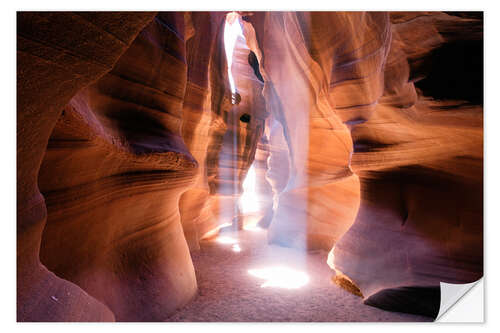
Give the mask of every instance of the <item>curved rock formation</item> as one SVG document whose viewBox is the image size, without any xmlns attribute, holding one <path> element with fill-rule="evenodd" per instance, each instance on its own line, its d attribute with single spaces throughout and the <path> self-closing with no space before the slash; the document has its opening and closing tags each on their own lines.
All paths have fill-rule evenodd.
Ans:
<svg viewBox="0 0 500 333">
<path fill-rule="evenodd" d="M 270 241 L 285 245 L 311 249 L 321 248 L 329 250 L 338 239 L 346 232 L 353 222 L 357 212 L 359 200 L 359 181 L 350 168 L 352 143 L 348 126 L 370 113 L 383 90 L 383 76 L 382 69 L 390 42 L 390 24 L 388 16 L 382 13 L 257 13 L 247 19 L 254 25 L 245 30 L 248 40 L 254 38 L 254 42 L 259 48 L 255 53 L 261 55 L 260 67 L 265 81 L 264 95 L 269 108 L 283 129 L 289 152 L 289 167 L 290 173 L 286 187 L 280 194 L 269 232 Z"/>
<path fill-rule="evenodd" d="M 17 315 L 18 321 L 85 321 L 114 320 L 113 314 L 108 308 L 74 284 L 59 278 L 41 264 L 39 258 L 40 243 L 47 216 L 45 201 L 38 188 L 38 174 L 49 138 L 63 108 L 79 90 L 108 72 L 153 15 L 152 13 L 52 13 L 48 12 L 38 13 L 23 12 L 17 14 L 17 89 L 18 93 L 17 120 Z"/>
<path fill-rule="evenodd" d="M 115 320 L 124 321 L 165 320 L 172 311 L 192 299 L 196 291 L 196 281 L 188 247 L 196 249 L 199 238 L 222 220 L 217 213 L 217 203 L 228 198 L 236 203 L 241 191 L 241 184 L 255 153 L 256 147 L 264 128 L 265 108 L 250 109 L 260 97 L 261 83 L 247 81 L 254 71 L 248 61 L 249 50 L 241 39 L 235 57 L 236 79 L 242 101 L 237 105 L 231 105 L 222 40 L 223 13 L 160 13 L 139 34 L 109 72 L 77 93 L 54 119 L 53 128 L 38 176 L 38 184 L 46 200 L 48 215 L 40 246 L 40 261 L 58 276 L 79 286 L 74 288 L 89 298 L 90 306 L 104 313 L 101 317 L 91 314 L 78 320 Z M 154 14 L 138 15 L 144 25 Z M 227 165 L 225 174 L 223 165 L 236 158 L 241 160 L 235 165 Z M 27 308 L 20 292 L 21 310 Z M 62 301 L 57 293 L 50 302 Z M 212 199 L 208 195 L 208 185 L 212 186 Z M 34 320 L 28 316 L 20 316 L 20 320 Z M 41 317 L 46 320 L 59 320 L 49 316 Z M 190 150 L 194 151 L 199 162 L 192 156 Z M 219 219 L 212 218 L 213 209 Z M 207 52 L 200 56 L 200 49 Z M 235 145 L 231 138 L 238 138 Z M 66 315 L 61 320 L 72 318 Z"/>
<path fill-rule="evenodd" d="M 187 29 L 183 13 L 161 13 L 142 31 L 108 74 L 78 93 L 64 110 L 51 136 L 39 177 L 40 188 L 47 200 L 48 218 L 41 245 L 41 261 L 58 275 L 77 284 L 93 296 L 105 303 L 120 321 L 164 320 L 173 311 L 193 298 L 196 291 L 196 281 L 192 264 L 180 221 L 178 203 L 180 194 L 193 182 L 197 164 L 182 140 L 181 133 L 182 109 L 187 77 L 185 47 Z"/>
<path fill-rule="evenodd" d="M 221 45 L 217 44 L 216 36 L 223 23 L 223 13 L 211 13 L 193 12 L 191 15 L 194 34 L 187 42 L 186 46 L 187 62 L 188 69 L 186 89 L 183 104 L 183 114 L 182 133 L 184 141 L 187 147 L 197 161 L 199 166 L 194 185 L 181 195 L 179 206 L 184 234 L 191 250 L 199 249 L 198 240 L 220 224 L 212 212 L 212 200 L 208 184 L 207 165 L 207 153 L 214 128 L 218 128 L 220 123 L 212 110 L 211 99 L 212 85 L 209 76 L 209 71 L 218 54 Z"/>
<path fill-rule="evenodd" d="M 458 44 L 481 45 L 482 20 L 475 18 L 464 19 L 440 13 L 396 13 L 391 15 L 394 30 L 391 48 L 385 68 L 385 90 L 370 120 L 355 127 L 352 132 L 355 150 L 351 165 L 361 180 L 362 197 L 360 210 L 353 226 L 335 248 L 335 267 L 349 277 L 360 288 L 368 304 L 383 305 L 390 301 L 392 310 L 413 312 L 436 316 L 439 310 L 439 301 L 433 301 L 434 307 L 430 310 L 424 305 L 408 305 L 406 299 L 412 297 L 411 287 L 439 287 L 439 282 L 456 283 L 470 283 L 482 277 L 483 235 L 482 231 L 483 209 L 482 189 L 483 185 L 483 123 L 482 106 L 477 104 L 477 96 L 482 95 L 482 52 L 480 46 L 463 53 L 459 47 L 452 55 L 455 59 L 436 59 L 436 55 Z M 446 87 L 434 87 L 425 80 L 446 80 L 461 86 L 456 92 L 448 92 Z M 455 67 L 446 69 L 444 61 L 452 61 Z M 369 296 L 377 293 L 376 301 Z"/>
<path fill-rule="evenodd" d="M 477 103 L 481 101 L 482 67 L 482 21 L 480 15 L 462 18 L 442 13 L 392 13 L 390 17 L 383 13 L 259 13 L 245 18 L 254 25 L 247 29 L 247 39 L 254 38 L 266 87 L 264 91 L 267 104 L 283 127 L 289 151 L 291 175 L 279 201 L 269 233 L 270 241 L 290 246 L 328 248 L 341 239 L 335 248 L 334 263 L 339 276 L 343 277 L 367 298 L 366 303 L 384 307 L 383 289 L 389 292 L 384 300 L 393 303 L 390 309 L 434 315 L 435 310 L 419 309 L 406 301 L 413 289 L 427 286 L 432 289 L 441 282 L 469 283 L 482 276 L 482 109 Z M 443 63 L 452 56 L 453 63 L 467 74 L 465 81 L 456 74 L 457 69 Z M 354 222 L 357 211 L 357 175 L 361 181 L 361 198 L 360 209 Z M 354 146 L 352 150 L 347 127 L 351 132 Z M 453 88 L 437 87 L 436 81 Z M 377 292 L 377 301 L 368 297 Z M 309 143 L 303 136 L 309 133 Z M 342 237 L 353 222 L 353 227 Z"/>
<path fill-rule="evenodd" d="M 233 104 L 229 98 L 231 93 L 228 82 L 226 71 L 213 79 L 218 80 L 220 89 L 224 89 L 222 100 L 218 101 L 216 95 L 212 100 L 212 108 L 217 114 L 221 127 L 212 129 L 213 136 L 207 156 L 208 166 L 208 181 L 214 201 L 213 212 L 219 221 L 226 223 L 236 222 L 235 227 L 242 227 L 241 213 L 239 205 L 239 199 L 243 191 L 242 185 L 248 170 L 254 159 L 258 143 L 264 131 L 265 120 L 268 115 L 262 93 L 262 83 L 255 74 L 253 68 L 248 61 L 250 50 L 247 46 L 245 40 L 239 37 L 236 42 L 233 55 L 232 71 L 237 92 L 240 97 L 239 103 Z"/>
<path fill-rule="evenodd" d="M 336 271 L 334 280 L 372 305 L 389 310 L 435 316 L 439 282 L 468 283 L 482 277 L 482 200 L 483 172 L 482 55 L 482 13 L 244 12 L 228 16 L 242 27 L 244 38 L 237 39 L 231 68 L 237 92 L 231 93 L 224 43 L 225 12 L 131 13 L 26 13 L 18 13 L 17 234 L 17 309 L 18 321 L 161 321 L 196 296 L 197 282 L 189 251 L 199 250 L 199 239 L 212 236 L 226 223 L 241 229 L 245 214 L 240 204 L 243 182 L 253 162 L 261 227 L 267 228 L 270 243 L 310 250 L 331 250 L 328 263 Z"/>
</svg>

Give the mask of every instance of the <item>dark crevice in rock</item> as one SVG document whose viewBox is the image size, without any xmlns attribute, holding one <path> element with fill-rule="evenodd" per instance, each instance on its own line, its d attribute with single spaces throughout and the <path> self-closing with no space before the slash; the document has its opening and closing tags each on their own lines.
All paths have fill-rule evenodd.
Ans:
<svg viewBox="0 0 500 333">
<path fill-rule="evenodd" d="M 251 50 L 248 56 L 248 62 L 249 64 L 252 68 L 256 77 L 259 78 L 257 79 L 263 83 L 264 83 L 264 80 L 260 72 L 259 67 L 259 63 L 257 58 L 254 52 L 252 51 Z"/>
<path fill-rule="evenodd" d="M 251 118 L 251 116 L 249 114 L 245 113 L 244 114 L 239 117 L 241 118 L 239 118 L 241 122 L 248 123 L 250 122 Z"/>
<path fill-rule="evenodd" d="M 474 104 L 483 105 L 483 40 L 471 40 L 469 41 L 457 41 L 445 44 L 432 52 L 424 65 L 429 70 L 429 74 L 423 79 L 415 83 L 415 86 L 421 90 L 425 96 L 429 96 L 439 100 L 464 100 Z"/>
</svg>

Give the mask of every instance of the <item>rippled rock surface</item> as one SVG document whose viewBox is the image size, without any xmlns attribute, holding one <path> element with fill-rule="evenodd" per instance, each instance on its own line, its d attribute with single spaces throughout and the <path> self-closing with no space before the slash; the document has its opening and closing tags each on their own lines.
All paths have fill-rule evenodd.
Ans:
<svg viewBox="0 0 500 333">
<path fill-rule="evenodd" d="M 104 12 L 19 12 L 17 18 L 17 320 L 21 321 L 162 321 L 196 297 L 197 283 L 191 253 L 200 250 L 199 240 L 215 236 L 220 228 L 241 229 L 246 212 L 241 201 L 245 176 L 254 173 L 258 225 L 267 230 L 268 243 L 305 250 L 330 250 L 328 263 L 334 271 L 333 281 L 365 299 L 365 303 L 388 310 L 434 316 L 439 302 L 438 282 L 469 283 L 483 276 L 483 35 L 482 13 L 426 12 L 243 12 L 227 16 L 241 25 L 242 35 L 236 39 L 231 68 L 225 55 L 224 38 L 226 12 Z M 235 93 L 230 90 L 228 68 L 235 79 Z"/>
</svg>

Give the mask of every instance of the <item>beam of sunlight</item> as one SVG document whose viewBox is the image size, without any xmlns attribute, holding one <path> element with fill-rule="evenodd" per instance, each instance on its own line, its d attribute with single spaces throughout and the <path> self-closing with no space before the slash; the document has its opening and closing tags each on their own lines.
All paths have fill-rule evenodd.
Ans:
<svg viewBox="0 0 500 333">
<path fill-rule="evenodd" d="M 238 240 L 234 238 L 225 236 L 221 236 L 216 238 L 216 242 L 220 243 L 221 244 L 237 244 L 238 242 Z"/>
<path fill-rule="evenodd" d="M 258 232 L 262 231 L 265 230 L 260 227 L 256 225 L 246 225 L 242 228 L 247 231 Z"/>
<path fill-rule="evenodd" d="M 335 245 L 334 245 L 328 254 L 327 261 L 328 266 L 333 270 L 335 270 L 335 265 L 334 263 L 335 257 L 334 255 Z"/>
<path fill-rule="evenodd" d="M 246 177 L 243 183 L 243 193 L 240 199 L 240 204 L 241 210 L 243 214 L 249 214 L 259 212 L 260 208 L 258 201 L 258 196 L 256 190 L 256 174 L 254 164 L 252 164 L 249 169 Z"/>
<path fill-rule="evenodd" d="M 233 94 L 236 92 L 236 88 L 233 76 L 231 71 L 232 61 L 234 49 L 238 35 L 244 38 L 239 20 L 239 15 L 234 12 L 230 12 L 226 17 L 226 21 L 224 29 L 224 42 L 227 61 L 228 69 L 228 74 L 231 91 Z"/>
<path fill-rule="evenodd" d="M 230 223 L 224 223 L 210 230 L 204 234 L 203 235 L 201 238 L 202 239 L 210 239 L 218 235 L 220 229 L 233 225 Z"/>
<path fill-rule="evenodd" d="M 231 245 L 231 250 L 238 253 L 241 252 L 241 248 L 238 242 L 238 240 L 232 237 L 223 236 L 219 236 L 214 240 L 218 243 L 225 245 Z"/>
<path fill-rule="evenodd" d="M 249 274 L 258 278 L 266 280 L 261 286 L 261 288 L 272 287 L 282 288 L 287 289 L 297 289 L 309 283 L 309 277 L 306 273 L 297 270 L 282 266 L 276 266 L 272 267 L 258 269 L 252 269 L 248 271 Z"/>
</svg>

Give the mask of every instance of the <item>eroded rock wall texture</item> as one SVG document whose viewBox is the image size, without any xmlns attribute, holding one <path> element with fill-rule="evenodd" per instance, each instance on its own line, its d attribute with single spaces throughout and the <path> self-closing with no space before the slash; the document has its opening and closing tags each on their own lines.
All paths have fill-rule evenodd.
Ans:
<svg viewBox="0 0 500 333">
<path fill-rule="evenodd" d="M 288 150 L 288 173 L 270 172 L 271 179 L 273 173 L 286 183 L 285 188 L 275 191 L 279 193 L 273 218 L 269 228 L 270 242 L 307 249 L 330 249 L 351 226 L 357 213 L 360 194 L 358 177 L 353 172 L 350 166 L 353 149 L 349 126 L 363 117 L 368 117 L 383 91 L 383 66 L 390 45 L 391 29 L 388 13 L 333 13 L 265 12 L 248 16 L 245 32 L 248 40 L 253 40 L 259 49 L 261 71 L 265 81 L 264 93 L 266 104 L 283 133 Z M 274 163 L 272 153 L 269 162 Z"/>
<path fill-rule="evenodd" d="M 268 115 L 262 92 L 263 83 L 257 77 L 249 61 L 250 50 L 242 37 L 238 37 L 234 48 L 232 70 L 239 101 L 233 105 L 231 101 L 231 94 L 226 70 L 218 75 L 213 75 L 213 80 L 219 80 L 218 87 L 224 88 L 224 96 L 213 96 L 212 103 L 212 110 L 217 113 L 217 120 L 219 127 L 212 128 L 211 142 L 207 157 L 207 166 L 208 182 L 214 201 L 212 209 L 214 214 L 220 222 L 229 223 L 234 222 L 235 227 L 241 227 L 241 212 L 239 199 L 243 191 L 242 185 L 249 168 L 254 160 L 258 144 L 263 134 L 265 126 L 265 121 Z M 228 68 L 222 66 L 218 68 Z"/>
<path fill-rule="evenodd" d="M 403 287 L 439 287 L 439 282 L 458 283 L 471 283 L 483 275 L 483 132 L 482 91 L 482 16 L 463 17 L 442 13 L 392 13 L 391 17 L 393 33 L 390 50 L 384 70 L 384 93 L 369 120 L 354 127 L 352 131 L 354 150 L 351 167 L 360 178 L 362 198 L 359 213 L 352 227 L 335 248 L 335 266 L 358 285 L 369 304 L 379 305 L 390 310 L 409 311 L 437 315 L 439 300 L 434 300 L 435 308 L 431 311 L 425 308 L 425 304 L 405 304 L 412 293 Z"/>
<path fill-rule="evenodd" d="M 187 75 L 187 82 L 183 105 L 182 135 L 187 148 L 198 162 L 198 168 L 194 184 L 181 195 L 179 206 L 185 236 L 191 250 L 199 249 L 198 240 L 208 232 L 216 228 L 220 223 L 212 211 L 213 200 L 210 193 L 207 170 L 207 155 L 211 145 L 213 133 L 224 127 L 216 112 L 212 112 L 212 89 L 217 92 L 221 89 L 217 87 L 223 80 L 212 81 L 209 74 L 211 67 L 216 75 L 223 75 L 225 60 L 224 49 L 220 39 L 217 39 L 219 29 L 223 29 L 224 19 L 224 13 L 212 13 L 192 12 L 191 19 L 193 30 L 193 36 L 187 41 L 186 48 L 188 70 Z"/>
<path fill-rule="evenodd" d="M 143 28 L 154 17 L 153 13 L 36 13 L 25 12 L 17 14 L 17 236 L 17 320 L 22 321 L 88 321 L 113 320 L 114 316 L 108 307 L 74 284 L 55 275 L 40 263 L 39 252 L 42 235 L 47 217 L 46 199 L 41 195 L 38 184 L 40 166 L 44 157 L 48 141 L 65 105 L 82 88 L 101 77 L 109 71 Z M 51 178 L 56 183 L 59 178 L 55 172 Z"/>
<path fill-rule="evenodd" d="M 85 320 L 154 321 L 165 320 L 171 312 L 189 302 L 196 293 L 196 280 L 189 250 L 197 250 L 200 237 L 219 225 L 238 217 L 237 203 L 242 191 L 241 184 L 251 163 L 264 128 L 266 112 L 261 95 L 262 83 L 256 78 L 248 58 L 250 52 L 242 38 L 237 44 L 233 65 L 241 103 L 233 105 L 228 81 L 226 56 L 223 43 L 224 13 L 130 13 L 136 19 L 128 23 L 126 15 L 90 13 L 22 14 L 20 37 L 28 27 L 34 30 L 47 23 L 76 24 L 88 21 L 80 33 L 92 23 L 105 25 L 109 31 L 86 33 L 97 40 L 73 42 L 79 47 L 96 47 L 111 64 L 67 94 L 67 98 L 58 105 L 47 129 L 45 147 L 39 142 L 39 167 L 32 171 L 34 186 L 38 183 L 43 197 L 38 193 L 40 210 L 48 209 L 46 225 L 44 211 L 36 231 L 24 230 L 25 215 L 20 214 L 19 259 L 19 320 Z M 47 313 L 51 308 L 41 303 L 41 313 L 30 315 L 29 296 L 37 285 L 43 286 L 25 265 L 27 259 L 33 261 L 45 274 L 75 289 L 66 294 L 66 290 L 46 291 L 40 296 L 51 305 L 62 307 L 73 301 L 76 308 L 82 298 L 95 314 L 85 308 L 74 317 Z M 21 58 L 18 80 L 25 84 L 33 84 L 24 67 Z M 122 53 L 114 57 L 103 52 L 107 43 Z M 125 42 L 109 37 L 124 33 L 135 34 Z M 19 136 L 27 131 L 33 116 L 28 114 L 26 124 L 18 129 Z M 23 171 L 31 168 L 21 155 L 18 159 Z M 39 132 L 37 138 L 22 137 L 22 145 L 41 138 Z M 20 183 L 20 194 L 29 178 L 25 176 Z M 32 252 L 26 260 L 23 256 L 29 246 Z M 23 195 L 19 207 L 28 206 Z M 28 100 L 21 90 L 19 99 Z M 57 40 L 69 37 L 48 36 Z M 55 57 L 68 56 L 67 51 Z"/>
<path fill-rule="evenodd" d="M 249 167 L 254 163 L 262 226 L 268 229 L 269 242 L 310 250 L 332 250 L 330 263 L 337 273 L 339 283 L 362 295 L 366 303 L 390 310 L 433 315 L 436 294 L 438 282 L 469 283 L 482 276 L 482 188 L 483 184 L 482 47 L 482 13 L 459 13 L 265 12 L 241 13 L 243 34 L 236 42 L 232 70 L 238 95 L 231 95 L 223 40 L 225 12 L 163 13 L 18 13 L 17 207 L 17 309 L 18 321 L 161 321 L 194 298 L 197 287 L 190 252 L 199 249 L 199 240 L 228 222 L 240 228 L 243 215 L 238 202 Z"/>
<path fill-rule="evenodd" d="M 51 136 L 39 177 L 40 189 L 47 199 L 48 219 L 43 236 L 40 256 L 43 264 L 60 276 L 76 283 L 89 293 L 106 304 L 113 312 L 117 320 L 164 320 L 170 312 L 190 301 L 196 293 L 196 280 L 188 248 L 180 221 L 179 196 L 193 181 L 198 164 L 182 140 L 181 131 L 183 104 L 187 78 L 186 41 L 190 27 L 186 24 L 183 13 L 160 13 L 141 32 L 109 73 L 79 92 L 64 109 Z"/>
<path fill-rule="evenodd" d="M 482 168 L 483 152 L 482 79 L 482 13 L 476 13 L 284 13 L 272 12 L 244 16 L 244 20 L 252 24 L 246 31 L 248 40 L 253 38 L 259 50 L 261 70 L 265 81 L 264 95 L 270 111 L 283 128 L 289 154 L 290 175 L 279 197 L 269 231 L 269 241 L 287 246 L 330 249 L 335 244 L 332 263 L 342 284 L 350 284 L 364 296 L 366 303 L 390 310 L 436 315 L 439 308 L 439 292 L 433 292 L 440 282 L 467 283 L 482 277 Z M 423 299 L 412 302 L 416 295 L 423 295 Z M 273 177 L 271 166 L 267 175 Z"/>
</svg>

